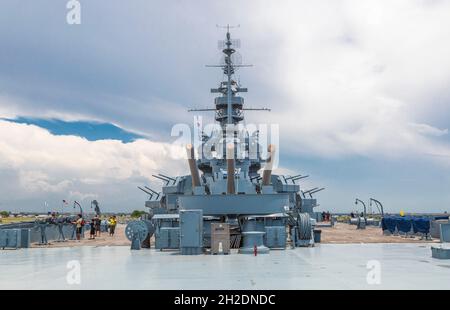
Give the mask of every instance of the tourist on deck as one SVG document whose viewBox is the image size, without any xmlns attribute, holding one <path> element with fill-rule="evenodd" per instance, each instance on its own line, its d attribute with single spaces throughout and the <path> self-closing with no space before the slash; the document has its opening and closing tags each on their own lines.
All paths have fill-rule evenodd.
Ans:
<svg viewBox="0 0 450 310">
<path fill-rule="evenodd" d="M 96 231 L 96 222 L 97 222 L 95 218 L 93 218 L 90 223 L 90 238 L 88 239 L 93 240 L 95 239 Z"/>
<path fill-rule="evenodd" d="M 82 216 L 82 214 L 79 214 L 77 219 L 74 224 L 76 225 L 76 237 L 77 241 L 80 241 L 84 224 L 84 220 Z"/>
<path fill-rule="evenodd" d="M 117 220 L 115 215 L 111 217 L 109 221 L 109 225 L 110 231 L 109 235 L 112 236 L 114 236 L 115 230 L 117 224 Z"/>
<path fill-rule="evenodd" d="M 95 220 L 94 224 L 95 222 L 95 234 L 96 236 L 100 236 L 101 232 L 101 220 L 98 216 L 97 214 L 94 219 Z"/>
</svg>

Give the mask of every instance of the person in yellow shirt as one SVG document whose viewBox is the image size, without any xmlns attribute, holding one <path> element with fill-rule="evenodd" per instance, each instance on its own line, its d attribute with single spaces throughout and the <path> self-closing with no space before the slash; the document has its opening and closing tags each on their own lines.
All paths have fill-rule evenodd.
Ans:
<svg viewBox="0 0 450 310">
<path fill-rule="evenodd" d="M 110 229 L 109 234 L 110 236 L 114 236 L 115 229 L 117 224 L 117 220 L 115 215 L 111 217 L 110 216 L 109 223 L 109 227 Z"/>
</svg>

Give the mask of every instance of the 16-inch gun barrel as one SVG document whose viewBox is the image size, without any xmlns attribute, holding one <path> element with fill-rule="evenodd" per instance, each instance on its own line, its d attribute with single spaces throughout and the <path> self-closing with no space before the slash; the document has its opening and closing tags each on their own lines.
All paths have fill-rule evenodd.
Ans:
<svg viewBox="0 0 450 310">
<path fill-rule="evenodd" d="M 194 148 L 191 143 L 186 146 L 186 147 L 188 162 L 192 179 L 192 184 L 193 188 L 201 185 L 200 182 L 200 178 L 198 168 L 196 164 Z"/>
<path fill-rule="evenodd" d="M 227 145 L 227 150 L 226 154 L 227 158 L 227 194 L 235 194 L 235 166 L 234 149 L 234 145 L 230 143 L 230 144 Z"/>
<path fill-rule="evenodd" d="M 270 185 L 271 180 L 271 176 L 273 167 L 273 165 L 275 158 L 275 147 L 272 143 L 268 148 L 269 156 L 270 156 L 264 168 L 263 174 L 262 183 L 263 186 L 267 186 Z"/>
</svg>

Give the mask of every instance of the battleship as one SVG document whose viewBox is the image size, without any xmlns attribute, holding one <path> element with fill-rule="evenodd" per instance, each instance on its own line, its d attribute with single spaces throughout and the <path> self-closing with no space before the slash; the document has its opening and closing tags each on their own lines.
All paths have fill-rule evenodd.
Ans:
<svg viewBox="0 0 450 310">
<path fill-rule="evenodd" d="M 241 95 L 247 91 L 235 78 L 236 69 L 247 66 L 240 63 L 237 51 L 240 42 L 232 38 L 228 27 L 225 40 L 218 43 L 224 56 L 221 64 L 211 66 L 222 70 L 226 79 L 210 91 L 216 95 L 213 108 L 189 110 L 195 112 L 213 112 L 218 126 L 211 133 L 201 132 L 200 144 L 193 141 L 185 145 L 186 161 L 190 174 L 177 177 L 161 173 L 152 176 L 163 183 L 160 191 L 145 185 L 139 187 L 148 197 L 144 204 L 148 211 L 140 220 L 129 221 L 124 232 L 132 247 L 106 246 L 46 248 L 23 248 L 16 251 L 0 251 L 0 289 L 195 289 L 203 290 L 260 289 L 435 289 L 450 288 L 450 262 L 446 257 L 449 248 L 446 244 L 436 245 L 429 242 L 328 244 L 321 243 L 314 209 L 319 205 L 314 195 L 325 188 L 304 189 L 300 181 L 309 175 L 286 175 L 274 173 L 280 146 L 261 137 L 258 131 L 251 133 L 236 130 L 244 121 L 244 112 L 269 109 L 247 108 Z M 358 228 L 364 230 L 368 222 L 364 215 L 357 219 Z M 15 238 L 23 243 L 30 236 L 17 230 Z M 100 214 L 97 202 L 95 212 Z M 43 227 L 47 223 L 37 223 Z M 439 252 L 437 257 L 431 253 Z M 397 227 L 394 223 L 393 234 Z"/>
<path fill-rule="evenodd" d="M 238 83 L 234 76 L 237 69 L 249 66 L 241 64 L 236 50 L 240 45 L 239 40 L 232 39 L 228 26 L 225 40 L 218 42 L 223 54 L 222 64 L 209 66 L 221 69 L 225 78 L 217 88 L 211 89 L 211 93 L 219 95 L 214 98 L 214 107 L 205 109 L 190 109 L 191 112 L 213 112 L 218 126 L 209 135 L 203 132 L 201 142 L 185 145 L 190 175 L 181 176 L 153 175 L 164 183 L 160 193 L 146 186 L 138 188 L 150 196 L 145 205 L 149 210 L 149 216 L 144 223 L 132 222 L 127 228 L 127 235 L 132 241 L 135 236 L 134 248 L 138 249 L 143 237 L 150 238 L 154 231 L 156 248 L 162 250 L 179 248 L 182 254 L 202 254 L 205 248 L 211 248 L 211 229 L 214 224 L 222 223 L 231 234 L 231 248 L 239 248 L 239 253 L 269 253 L 270 248 L 285 249 L 289 245 L 294 246 L 314 246 L 314 208 L 318 202 L 311 196 L 324 188 L 302 189 L 297 182 L 307 177 L 306 175 L 277 175 L 272 173 L 276 159 L 278 146 L 269 142 L 267 137 L 261 135 L 259 130 L 252 131 L 242 130 L 245 111 L 269 111 L 267 108 L 247 108 L 241 95 L 249 90 Z"/>
</svg>

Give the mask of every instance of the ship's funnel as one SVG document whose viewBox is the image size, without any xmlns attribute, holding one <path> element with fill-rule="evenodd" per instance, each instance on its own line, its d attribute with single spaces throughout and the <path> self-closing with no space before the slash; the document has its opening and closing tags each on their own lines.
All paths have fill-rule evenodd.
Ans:
<svg viewBox="0 0 450 310">
<path fill-rule="evenodd" d="M 275 158 L 275 152 L 276 150 L 275 145 L 271 144 L 268 148 L 269 158 L 265 165 L 263 173 L 262 184 L 263 186 L 267 186 L 270 185 L 273 165 Z"/>
<path fill-rule="evenodd" d="M 198 168 L 196 164 L 194 149 L 195 148 L 191 145 L 193 144 L 188 144 L 186 147 L 188 162 L 192 179 L 192 184 L 193 188 L 199 186 L 200 186 L 200 178 Z"/>
<path fill-rule="evenodd" d="M 234 146 L 232 143 L 228 143 L 230 144 L 227 144 L 226 154 L 227 158 L 227 194 L 235 194 L 235 165 L 234 150 Z"/>
</svg>

